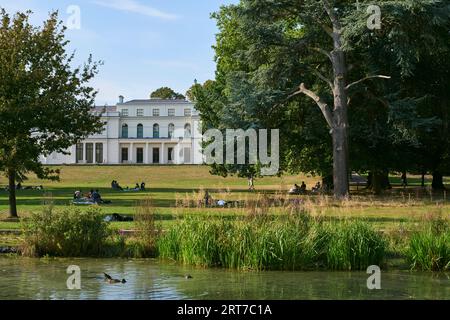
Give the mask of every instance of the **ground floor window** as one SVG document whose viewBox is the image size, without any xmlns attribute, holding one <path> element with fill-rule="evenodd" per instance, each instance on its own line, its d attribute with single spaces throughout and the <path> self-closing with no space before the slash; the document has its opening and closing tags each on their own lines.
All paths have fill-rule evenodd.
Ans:
<svg viewBox="0 0 450 320">
<path fill-rule="evenodd" d="M 160 149 L 158 148 L 153 148 L 153 163 L 155 164 L 159 164 L 160 162 Z"/>
<path fill-rule="evenodd" d="M 76 145 L 76 163 L 78 163 L 83 162 L 84 158 L 84 144 L 82 143 L 80 143 Z"/>
<path fill-rule="evenodd" d="M 168 161 L 170 162 L 174 161 L 174 148 L 170 147 L 168 149 Z"/>
<path fill-rule="evenodd" d="M 121 151 L 121 162 L 124 163 L 128 161 L 128 148 L 122 148 Z"/>
<path fill-rule="evenodd" d="M 96 163 L 103 163 L 103 143 L 96 143 L 95 160 Z"/>
<path fill-rule="evenodd" d="M 92 164 L 94 161 L 93 143 L 86 143 L 86 162 L 90 164 Z"/>
<path fill-rule="evenodd" d="M 142 164 L 144 161 L 144 153 L 143 148 L 137 148 L 137 158 L 136 156 L 137 162 L 138 164 Z"/>
</svg>

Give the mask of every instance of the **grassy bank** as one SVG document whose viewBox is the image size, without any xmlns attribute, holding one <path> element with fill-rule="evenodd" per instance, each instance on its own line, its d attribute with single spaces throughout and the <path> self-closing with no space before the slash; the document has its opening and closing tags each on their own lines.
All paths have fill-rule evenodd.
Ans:
<svg viewBox="0 0 450 320">
<path fill-rule="evenodd" d="M 422 270 L 448 270 L 450 265 L 450 231 L 448 220 L 440 215 L 431 217 L 411 234 L 393 238 L 387 233 L 376 231 L 369 222 L 359 219 L 347 219 L 337 220 L 310 214 L 303 206 L 297 205 L 284 207 L 288 215 L 269 215 L 270 206 L 255 214 L 255 208 L 249 208 L 247 217 L 234 219 L 187 215 L 179 218 L 164 231 L 154 220 L 155 211 L 149 200 L 140 203 L 136 215 L 136 232 L 127 236 L 119 233 L 104 221 L 98 208 L 90 208 L 83 210 L 73 207 L 57 210 L 48 205 L 41 213 L 35 214 L 24 224 L 24 238 L 21 243 L 22 253 L 28 256 L 90 257 L 157 257 L 174 261 L 184 264 L 205 267 L 218 267 L 248 270 L 364 270 L 371 265 L 386 266 L 387 259 L 393 255 L 407 259 L 411 268 Z"/>
<path fill-rule="evenodd" d="M 267 177 L 256 181 L 256 192 L 248 192 L 246 179 L 234 177 L 224 178 L 210 175 L 207 167 L 201 166 L 61 166 L 61 182 L 41 181 L 34 177 L 24 182 L 24 186 L 43 185 L 45 190 L 18 190 L 18 207 L 21 220 L 14 222 L 3 220 L 7 216 L 8 204 L 8 193 L 0 188 L 0 246 L 20 246 L 24 241 L 24 236 L 11 231 L 21 231 L 22 225 L 30 221 L 35 214 L 41 214 L 44 203 L 52 203 L 55 211 L 64 211 L 71 202 L 74 190 L 86 192 L 92 189 L 99 189 L 104 199 L 111 200 L 111 204 L 101 205 L 97 215 L 102 216 L 115 213 L 142 217 L 133 222 L 116 222 L 107 224 L 110 234 L 106 238 L 102 255 L 119 256 L 141 256 L 156 255 L 159 248 L 164 256 L 183 262 L 184 258 L 164 249 L 162 235 L 168 235 L 184 228 L 207 227 L 217 231 L 221 228 L 229 228 L 237 238 L 247 236 L 251 239 L 269 239 L 272 243 L 287 242 L 271 255 L 276 257 L 302 245 L 313 236 L 314 232 L 319 232 L 335 239 L 326 247 L 329 252 L 342 250 L 343 244 L 333 248 L 334 243 L 342 243 L 348 235 L 346 222 L 355 228 L 362 222 L 361 234 L 368 230 L 382 235 L 387 243 L 384 257 L 408 258 L 408 263 L 422 269 L 434 269 L 419 261 L 418 256 L 429 256 L 434 254 L 416 254 L 413 250 L 407 254 L 407 248 L 414 247 L 416 251 L 426 252 L 420 245 L 410 246 L 410 238 L 422 229 L 424 219 L 431 213 L 439 213 L 446 218 L 450 217 L 450 195 L 443 193 L 432 193 L 430 189 L 417 187 L 420 182 L 420 177 L 411 177 L 409 188 L 402 188 L 394 185 L 399 181 L 398 177 L 390 177 L 395 188 L 376 198 L 363 190 L 353 190 L 351 199 L 347 201 L 335 201 L 331 196 L 310 194 L 299 196 L 287 195 L 287 191 L 295 183 L 305 181 L 309 190 L 321 178 L 304 175 L 289 175 L 282 177 Z M 190 261 L 200 265 L 225 265 L 246 268 L 262 268 L 267 263 L 250 259 L 255 254 L 246 249 L 244 256 L 231 252 L 226 253 L 230 258 L 213 259 L 211 263 L 207 261 Z M 333 261 L 332 257 L 311 258 L 300 256 L 310 263 L 300 263 L 298 259 L 294 262 L 285 260 L 273 268 L 290 268 L 294 265 L 304 268 L 319 266 L 336 269 L 355 268 L 355 261 L 348 268 L 348 259 Z M 292 205 L 296 203 L 312 217 L 320 217 L 322 222 L 305 231 L 292 229 Z M 241 205 L 226 208 L 216 207 L 206 207 L 200 203 L 207 188 L 213 200 L 239 201 Z M 111 180 L 118 180 L 122 186 L 132 186 L 143 181 L 147 182 L 147 190 L 140 192 L 123 192 L 110 189 Z M 117 236 L 121 230 L 151 230 L 150 226 L 163 231 L 158 237 L 151 235 L 152 240 L 143 233 L 138 236 L 126 237 Z M 251 230 L 250 218 L 265 216 L 264 221 L 268 224 Z M 184 238 L 176 240 L 183 249 L 191 239 Z M 140 205 L 141 200 L 152 198 L 151 205 Z M 266 243 L 262 240 L 260 250 L 268 253 Z M 434 241 L 437 252 L 442 252 L 442 246 Z M 151 207 L 140 214 L 136 210 L 141 207 Z M 0 176 L 0 187 L 6 184 L 5 178 Z M 274 258 L 268 265 L 269 269 L 278 259 Z M 425 241 L 425 237 L 415 242 L 421 243 Z M 335 256 L 340 257 L 346 254 L 340 253 Z M 227 235 L 219 234 L 224 240 Z M 428 238 L 437 239 L 434 234 Z M 431 178 L 427 177 L 427 186 Z M 230 237 L 229 246 L 233 243 Z"/>
</svg>

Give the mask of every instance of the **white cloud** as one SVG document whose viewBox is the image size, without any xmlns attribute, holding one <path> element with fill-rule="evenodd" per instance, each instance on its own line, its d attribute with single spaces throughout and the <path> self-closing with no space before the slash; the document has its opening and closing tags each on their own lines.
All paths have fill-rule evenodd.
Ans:
<svg viewBox="0 0 450 320">
<path fill-rule="evenodd" d="M 110 0 L 106 1 L 102 0 L 97 0 L 93 2 L 98 5 L 111 8 L 122 11 L 136 13 L 152 17 L 168 20 L 174 20 L 178 18 L 178 16 L 173 14 L 167 13 L 146 5 L 142 4 L 137 1 L 133 0 Z"/>
</svg>

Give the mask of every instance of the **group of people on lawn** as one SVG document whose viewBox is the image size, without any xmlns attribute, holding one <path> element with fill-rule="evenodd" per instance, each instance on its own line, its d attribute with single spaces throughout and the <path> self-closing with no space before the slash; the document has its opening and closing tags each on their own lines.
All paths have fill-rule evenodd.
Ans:
<svg viewBox="0 0 450 320">
<path fill-rule="evenodd" d="M 74 202 L 77 203 L 83 202 L 95 204 L 101 204 L 112 203 L 109 201 L 103 200 L 100 194 L 98 189 L 95 190 L 91 189 L 89 193 L 83 195 L 82 191 L 77 190 L 74 194 Z"/>
<path fill-rule="evenodd" d="M 288 193 L 292 195 L 297 195 L 306 194 L 307 192 L 307 187 L 304 181 L 303 181 L 301 185 L 295 184 L 294 187 L 291 188 Z M 322 186 L 320 182 L 317 182 L 315 186 L 311 189 L 312 193 L 317 193 L 321 191 L 323 187 Z"/>
<path fill-rule="evenodd" d="M 130 189 L 128 186 L 124 188 L 120 186 L 120 184 L 115 180 L 114 179 L 111 183 L 111 188 L 115 190 L 126 191 L 145 191 L 146 186 L 145 182 L 140 183 L 142 184 L 137 183 L 133 189 Z"/>
<path fill-rule="evenodd" d="M 98 189 L 91 189 L 89 193 L 84 194 L 79 190 L 75 191 L 73 198 L 75 204 L 108 204 L 112 202 L 107 200 L 102 199 L 102 197 Z M 115 190 L 126 191 L 145 191 L 146 185 L 144 181 L 140 184 L 136 183 L 135 189 L 126 188 L 122 188 L 119 183 L 115 179 L 111 183 L 111 188 Z"/>
</svg>

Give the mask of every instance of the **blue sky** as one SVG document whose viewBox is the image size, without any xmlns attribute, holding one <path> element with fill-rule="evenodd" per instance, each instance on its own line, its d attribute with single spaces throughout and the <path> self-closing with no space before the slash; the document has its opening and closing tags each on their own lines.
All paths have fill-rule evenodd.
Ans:
<svg viewBox="0 0 450 320">
<path fill-rule="evenodd" d="M 70 41 L 69 50 L 76 50 L 76 63 L 81 64 L 92 53 L 94 59 L 105 61 L 92 85 L 99 90 L 96 105 L 116 104 L 119 95 L 124 95 L 126 100 L 148 97 L 150 92 L 161 86 L 168 86 L 184 94 L 196 78 L 200 82 L 214 78 L 215 67 L 213 46 L 217 29 L 214 21 L 210 19 L 210 13 L 218 10 L 221 5 L 234 3 L 238 0 L 0 0 L 0 7 L 4 7 L 9 13 L 31 9 L 34 13 L 32 20 L 33 24 L 41 24 L 51 10 L 59 9 L 61 21 L 70 21 L 73 11 L 67 12 L 72 4 L 80 8 L 80 29 L 67 30 L 67 36 Z"/>
</svg>

